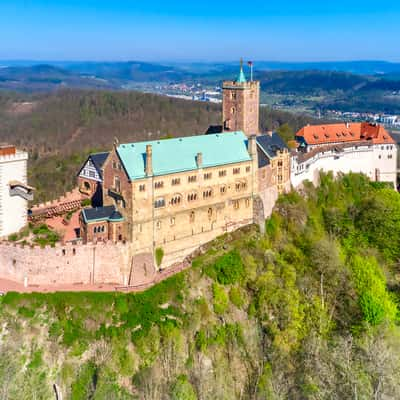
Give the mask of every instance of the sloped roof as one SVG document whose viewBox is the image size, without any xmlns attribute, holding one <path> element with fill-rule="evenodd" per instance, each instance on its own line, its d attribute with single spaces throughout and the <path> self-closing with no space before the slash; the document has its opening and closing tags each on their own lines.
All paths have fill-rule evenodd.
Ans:
<svg viewBox="0 0 400 400">
<path fill-rule="evenodd" d="M 116 209 L 114 205 L 110 205 L 112 206 L 96 207 L 86 208 L 82 209 L 82 213 L 85 223 L 104 221 L 112 220 L 115 221 L 119 220 L 123 220 L 122 216 Z"/>
<path fill-rule="evenodd" d="M 197 169 L 196 157 L 198 153 L 202 153 L 203 162 L 202 165 L 204 168 L 246 161 L 251 160 L 247 150 L 247 138 L 242 131 L 177 138 L 154 141 L 120 144 L 117 148 L 117 152 L 130 180 L 145 178 L 146 145 L 152 145 L 152 158 L 153 176 L 159 176 L 174 173 L 188 171 Z"/>
<path fill-rule="evenodd" d="M 101 174 L 101 169 L 109 154 L 109 152 L 102 152 L 100 153 L 96 153 L 90 154 L 90 157 L 93 162 L 95 166 L 99 171 Z"/>
<path fill-rule="evenodd" d="M 366 122 L 360 123 L 344 123 L 320 125 L 308 125 L 299 130 L 296 135 L 297 138 L 303 138 L 308 145 L 333 143 L 342 142 L 348 142 L 364 140 L 369 140 L 376 144 L 387 144 L 385 143 L 395 144 L 394 140 L 382 125 L 374 124 Z"/>
</svg>

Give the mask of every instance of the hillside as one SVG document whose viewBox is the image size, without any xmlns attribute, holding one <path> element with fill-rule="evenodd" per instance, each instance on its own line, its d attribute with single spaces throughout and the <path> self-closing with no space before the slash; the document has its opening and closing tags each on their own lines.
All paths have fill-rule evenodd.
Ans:
<svg viewBox="0 0 400 400">
<path fill-rule="evenodd" d="M 221 120 L 220 105 L 198 102 L 193 102 L 137 92 L 125 92 L 67 90 L 48 94 L 38 94 L 32 95 L 24 94 L 0 93 L 0 142 L 10 142 L 30 152 L 30 182 L 36 189 L 36 201 L 51 199 L 70 189 L 75 183 L 75 176 L 79 167 L 90 151 L 110 149 L 116 136 L 121 143 L 173 136 L 188 136 L 205 133 L 210 125 L 219 125 Z M 287 137 L 306 123 L 313 121 L 309 118 L 261 108 L 261 126 L 263 130 L 275 129 L 284 124 L 289 123 L 284 132 Z"/>
<path fill-rule="evenodd" d="M 397 262 L 400 256 L 400 196 L 397 192 L 369 182 L 360 175 L 343 176 L 336 182 L 329 176 L 322 176 L 320 188 L 306 187 L 303 198 L 296 192 L 280 197 L 272 216 L 266 223 L 266 234 L 262 236 L 254 226 L 222 237 L 211 243 L 203 254 L 195 259 L 191 268 L 140 294 L 97 293 L 19 294 L 9 293 L 0 299 L 0 365 L 1 397 L 5 399 L 49 399 L 54 397 L 53 384 L 61 391 L 64 399 L 100 399 L 189 400 L 240 399 L 244 400 L 279 399 L 400 399 L 400 332 L 398 324 L 399 279 Z"/>
</svg>

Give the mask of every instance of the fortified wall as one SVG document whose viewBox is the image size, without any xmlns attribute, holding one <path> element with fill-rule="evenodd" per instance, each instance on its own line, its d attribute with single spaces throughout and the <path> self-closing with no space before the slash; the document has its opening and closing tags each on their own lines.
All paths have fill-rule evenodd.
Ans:
<svg viewBox="0 0 400 400">
<path fill-rule="evenodd" d="M 129 246 L 125 244 L 102 243 L 81 245 L 75 245 L 69 244 L 62 246 L 40 248 L 2 242 L 0 246 L 0 277 L 30 286 L 34 285 L 83 284 L 110 283 L 114 284 L 125 285 L 129 283 L 129 279 L 133 269 L 135 260 L 130 257 Z M 140 259 L 137 255 L 136 262 Z"/>
</svg>

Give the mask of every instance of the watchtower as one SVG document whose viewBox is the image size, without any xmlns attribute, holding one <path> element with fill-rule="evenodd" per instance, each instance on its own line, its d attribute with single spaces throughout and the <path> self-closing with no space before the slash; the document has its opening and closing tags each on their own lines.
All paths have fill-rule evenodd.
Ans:
<svg viewBox="0 0 400 400">
<path fill-rule="evenodd" d="M 235 81 L 223 81 L 223 122 L 222 120 L 223 131 L 243 131 L 248 137 L 252 135 L 259 134 L 259 104 L 260 82 L 251 80 L 247 82 L 243 69 L 243 63 L 241 59 L 239 76 Z"/>
</svg>

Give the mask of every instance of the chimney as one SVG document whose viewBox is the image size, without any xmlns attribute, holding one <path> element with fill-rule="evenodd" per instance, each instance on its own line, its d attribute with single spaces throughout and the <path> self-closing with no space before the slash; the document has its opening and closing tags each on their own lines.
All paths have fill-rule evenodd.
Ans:
<svg viewBox="0 0 400 400">
<path fill-rule="evenodd" d="M 256 154 L 257 152 L 256 138 L 256 135 L 253 135 L 249 137 L 248 142 L 248 152 L 252 159 Z"/>
<path fill-rule="evenodd" d="M 197 153 L 196 158 L 197 167 L 200 169 L 201 167 L 202 169 L 203 161 L 203 157 L 202 153 Z"/>
<path fill-rule="evenodd" d="M 152 160 L 152 146 L 150 145 L 146 145 L 146 155 L 145 166 L 145 170 L 146 176 L 149 176 L 153 175 Z"/>
</svg>

